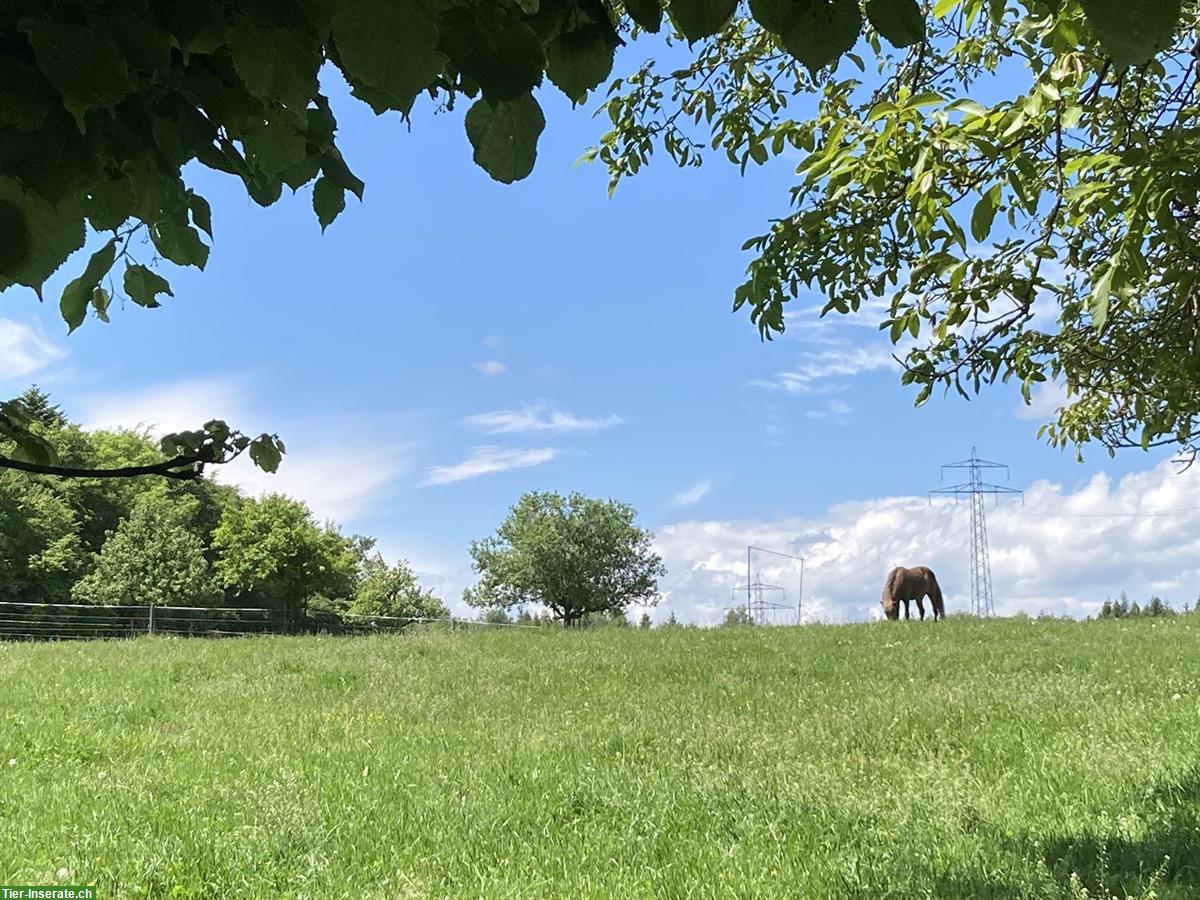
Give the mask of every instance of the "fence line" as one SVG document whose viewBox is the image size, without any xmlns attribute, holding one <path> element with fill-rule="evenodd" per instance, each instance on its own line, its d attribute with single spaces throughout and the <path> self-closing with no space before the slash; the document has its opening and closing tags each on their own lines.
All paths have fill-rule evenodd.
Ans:
<svg viewBox="0 0 1200 900">
<path fill-rule="evenodd" d="M 233 607 L 194 607 L 147 605 L 98 605 L 0 601 L 0 640 L 60 640 L 121 639 L 150 634 L 205 637 L 242 637 L 280 632 L 268 609 Z M 451 627 L 472 626 L 536 629 L 547 627 L 541 624 L 488 622 L 451 616 L 439 617 L 417 616 L 375 616 L 343 612 L 323 623 L 319 618 L 311 624 L 314 630 L 346 634 L 399 632 L 411 625 L 440 624 Z"/>
<path fill-rule="evenodd" d="M 243 636 L 271 631 L 270 611 L 262 608 L 161 606 L 121 604 L 117 605 L 57 604 L 16 601 L 0 601 L 0 639 L 45 640 L 124 638 L 145 634 L 160 634 L 178 636 Z"/>
</svg>

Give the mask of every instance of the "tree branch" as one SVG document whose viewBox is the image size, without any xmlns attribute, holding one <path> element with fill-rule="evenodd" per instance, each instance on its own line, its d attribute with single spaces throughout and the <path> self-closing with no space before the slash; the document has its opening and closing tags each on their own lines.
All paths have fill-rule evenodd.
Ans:
<svg viewBox="0 0 1200 900">
<path fill-rule="evenodd" d="M 200 478 L 203 472 L 203 466 L 208 460 L 198 455 L 181 455 L 169 460 L 154 464 L 106 469 L 83 468 L 36 464 L 3 457 L 0 457 L 0 468 L 12 469 L 37 474 L 51 475 L 66 478 L 129 478 L 150 475 L 160 475 L 167 478 L 182 480 L 195 480 Z M 194 466 L 194 468 L 181 468 L 186 466 Z"/>
</svg>

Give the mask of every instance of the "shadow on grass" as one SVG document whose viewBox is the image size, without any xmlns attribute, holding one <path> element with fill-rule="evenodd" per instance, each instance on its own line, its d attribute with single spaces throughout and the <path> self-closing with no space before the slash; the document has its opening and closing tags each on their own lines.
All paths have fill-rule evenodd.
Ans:
<svg viewBox="0 0 1200 900">
<path fill-rule="evenodd" d="M 1154 887 L 1161 896 L 1200 897 L 1200 766 L 1195 766 L 1176 780 L 1156 784 L 1130 800 L 1129 808 L 1156 822 L 1141 839 L 1131 840 L 1086 832 L 1059 838 L 1045 844 L 1044 859 L 1047 866 L 1057 877 L 1066 880 L 1075 871 L 1086 886 L 1105 889 L 1118 896 L 1140 897 Z"/>
<path fill-rule="evenodd" d="M 975 829 L 991 831 L 996 842 L 1007 853 L 1038 862 L 1043 876 L 1039 884 L 993 872 L 958 872 L 945 874 L 930 887 L 933 898 L 1009 898 L 1056 897 L 1102 900 L 1133 898 L 1200 898 L 1200 764 L 1171 781 L 1154 784 L 1130 797 L 1126 809 L 1156 823 L 1139 839 L 1132 840 L 1090 831 L 1054 836 L 1048 840 L 1028 834 L 1012 838 L 981 822 Z"/>
</svg>

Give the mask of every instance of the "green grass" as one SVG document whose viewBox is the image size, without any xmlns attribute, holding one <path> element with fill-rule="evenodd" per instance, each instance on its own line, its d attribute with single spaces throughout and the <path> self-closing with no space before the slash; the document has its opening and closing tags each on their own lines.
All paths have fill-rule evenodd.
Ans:
<svg viewBox="0 0 1200 900">
<path fill-rule="evenodd" d="M 39 883 L 59 872 L 72 883 L 99 883 L 105 897 L 896 897 L 1200 897 L 1200 619 L 1167 621 L 969 621 L 775 629 L 434 632 L 377 638 L 143 639 L 97 643 L 0 644 L 0 883 Z"/>
</svg>

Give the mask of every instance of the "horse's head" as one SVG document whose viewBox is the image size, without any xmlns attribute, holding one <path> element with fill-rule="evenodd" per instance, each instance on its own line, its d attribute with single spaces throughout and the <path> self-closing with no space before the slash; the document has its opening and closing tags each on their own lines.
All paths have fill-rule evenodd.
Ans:
<svg viewBox="0 0 1200 900">
<path fill-rule="evenodd" d="M 881 601 L 885 617 L 891 620 L 895 620 L 899 618 L 899 604 L 894 598 L 888 597 L 884 597 Z"/>
</svg>

